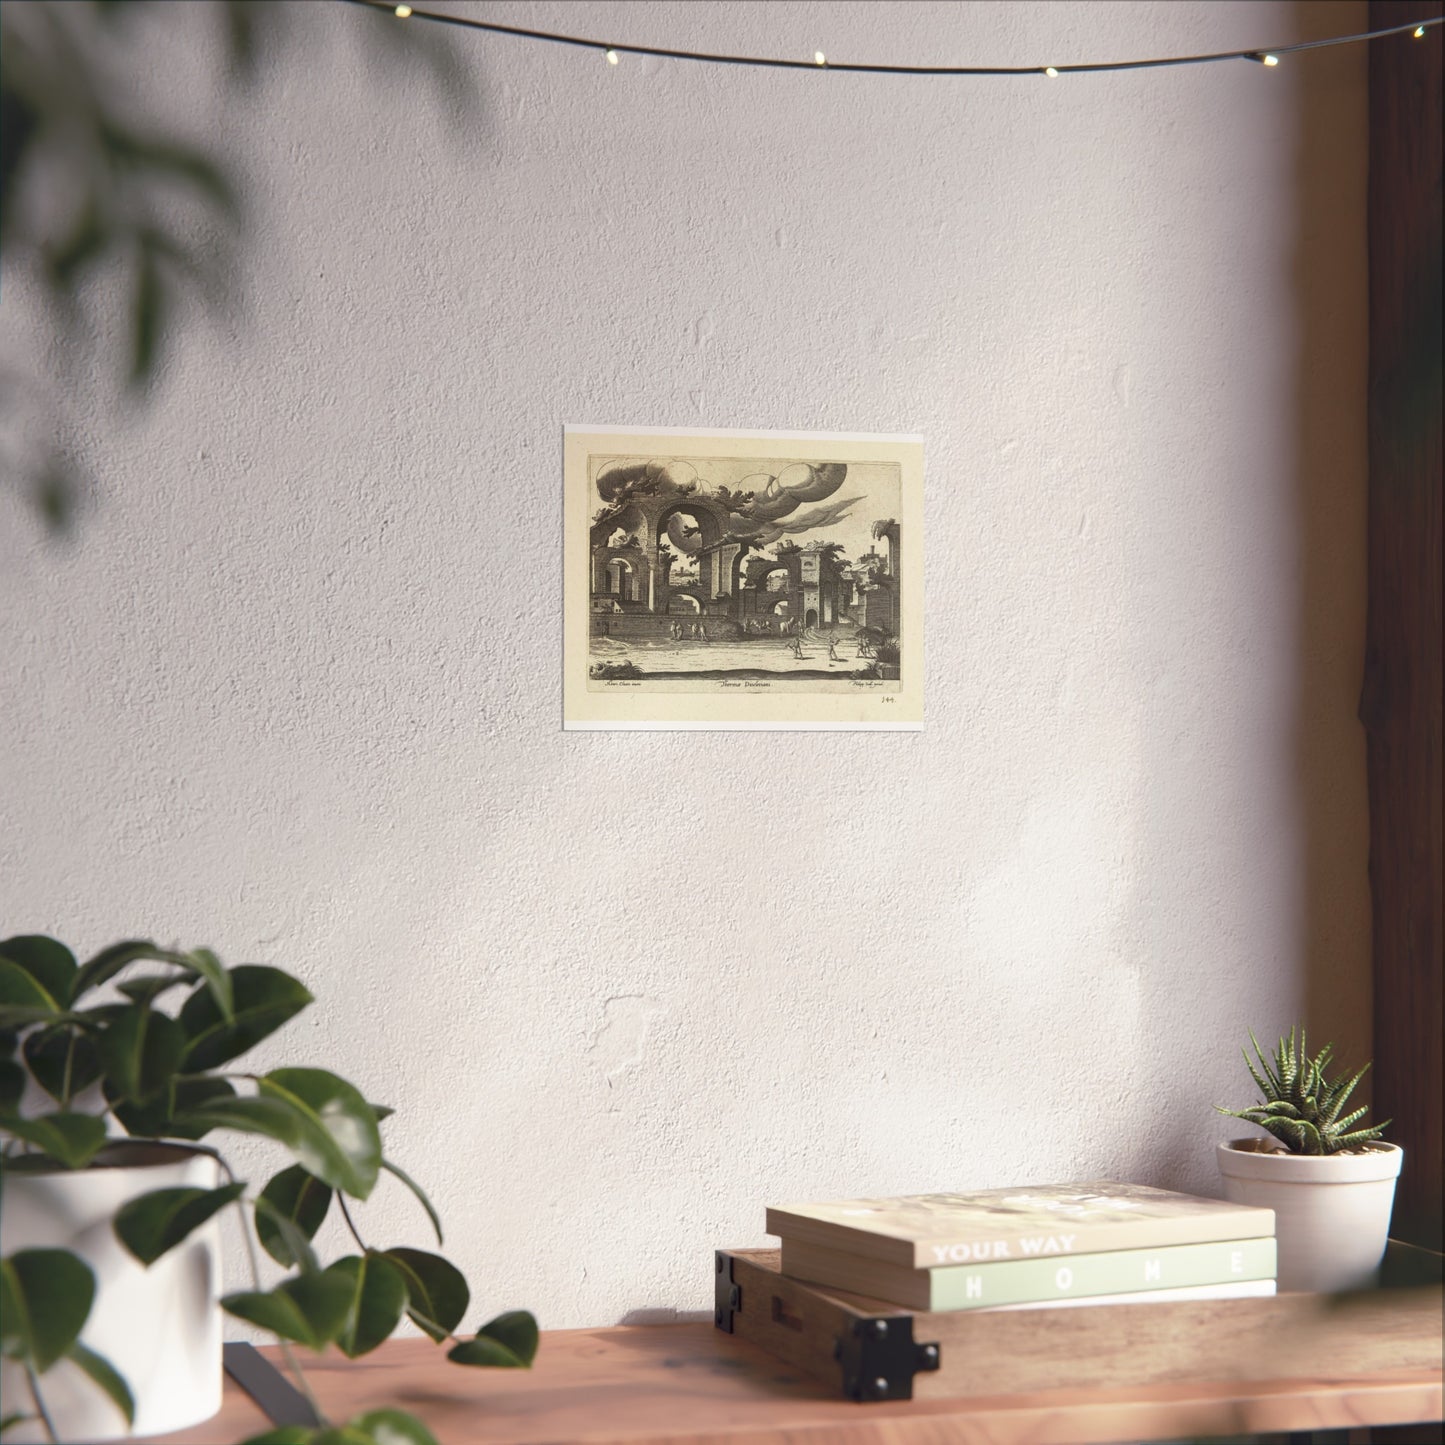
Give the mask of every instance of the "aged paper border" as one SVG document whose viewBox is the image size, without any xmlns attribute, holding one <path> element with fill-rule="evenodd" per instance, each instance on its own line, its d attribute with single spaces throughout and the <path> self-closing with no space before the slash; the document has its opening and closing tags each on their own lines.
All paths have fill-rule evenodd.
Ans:
<svg viewBox="0 0 1445 1445">
<path fill-rule="evenodd" d="M 911 435 L 568 425 L 564 426 L 563 727 L 567 730 L 858 730 L 919 731 L 923 725 L 924 674 L 923 521 L 923 438 Z M 800 459 L 818 460 L 819 444 L 826 444 L 826 460 L 897 463 L 901 473 L 900 524 L 904 538 L 900 605 L 903 621 L 900 691 L 885 695 L 862 688 L 845 694 L 767 693 L 745 695 L 624 692 L 600 694 L 587 688 L 590 588 L 589 527 L 592 501 L 587 472 L 588 453 L 661 454 L 677 458 L 719 456 L 786 456 L 796 448 Z"/>
</svg>

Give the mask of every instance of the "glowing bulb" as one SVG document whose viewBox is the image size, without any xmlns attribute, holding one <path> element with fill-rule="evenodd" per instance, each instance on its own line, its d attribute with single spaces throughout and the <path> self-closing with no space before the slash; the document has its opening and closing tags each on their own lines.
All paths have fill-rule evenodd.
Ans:
<svg viewBox="0 0 1445 1445">
<path fill-rule="evenodd" d="M 1055 67 L 1049 66 L 1043 71 L 1048 78 L 1057 78 L 1059 74 L 1058 70 Z"/>
<path fill-rule="evenodd" d="M 1413 32 L 1413 38 L 1419 39 L 1424 37 L 1426 33 L 1425 27 L 1422 25 L 1416 28 Z"/>
<path fill-rule="evenodd" d="M 1268 67 L 1273 67 L 1279 65 L 1279 60 L 1277 56 L 1270 54 L 1263 55 L 1263 64 Z"/>
<path fill-rule="evenodd" d="M 606 50 L 606 58 L 609 65 L 616 66 L 619 62 L 619 57 L 617 52 L 612 49 Z"/>
<path fill-rule="evenodd" d="M 406 4 L 398 4 L 394 10 L 394 15 L 398 18 L 405 19 L 412 15 L 413 11 L 411 6 Z"/>
<path fill-rule="evenodd" d="M 826 65 L 826 59 L 824 53 L 820 51 L 815 51 L 814 60 L 815 64 L 821 67 Z"/>
</svg>

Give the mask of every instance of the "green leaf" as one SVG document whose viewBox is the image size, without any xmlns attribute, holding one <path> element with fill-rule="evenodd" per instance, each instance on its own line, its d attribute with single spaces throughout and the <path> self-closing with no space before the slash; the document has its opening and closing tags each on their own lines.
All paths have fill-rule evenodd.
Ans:
<svg viewBox="0 0 1445 1445">
<path fill-rule="evenodd" d="M 0 1116 L 7 1115 L 17 1110 L 24 1093 L 27 1080 L 26 1071 L 21 1065 L 12 1059 L 0 1059 Z"/>
<path fill-rule="evenodd" d="M 439 1246 L 443 1244 L 442 1227 L 437 1213 L 426 1194 L 413 1180 L 391 1161 L 384 1158 L 381 1161 L 381 1167 L 391 1173 L 410 1189 L 422 1205 L 433 1227 Z"/>
<path fill-rule="evenodd" d="M 112 1002 L 76 1010 L 62 1017 L 64 1022 L 72 1022 L 92 1036 L 97 1036 L 107 1028 L 129 1008 L 129 1004 L 121 1002 Z"/>
<path fill-rule="evenodd" d="M 215 1128 L 227 1128 L 268 1137 L 297 1152 L 305 1121 L 288 1105 L 278 1099 L 236 1096 L 207 1101 L 173 1120 L 174 1125 L 195 1132 L 185 1137 L 193 1137 Z"/>
<path fill-rule="evenodd" d="M 385 1251 L 386 1257 L 402 1272 L 408 1291 L 408 1314 L 414 1322 L 437 1343 L 447 1337 L 462 1320 L 470 1301 L 469 1288 L 464 1277 L 449 1261 L 437 1255 L 414 1249 L 399 1247 Z"/>
<path fill-rule="evenodd" d="M 207 1077 L 180 1078 L 174 1081 L 166 1097 L 172 1115 L 163 1128 L 167 1137 L 198 1141 L 208 1131 L 206 1126 L 186 1124 L 177 1117 L 217 1099 L 237 1097 L 234 1087 L 225 1079 Z"/>
<path fill-rule="evenodd" d="M 29 1340 L 29 1321 L 24 1309 L 24 1301 L 17 1282 L 13 1279 L 8 1260 L 0 1261 L 0 1357 L 24 1360 L 28 1352 Z"/>
<path fill-rule="evenodd" d="M 393 1115 L 395 1111 L 393 1107 L 372 1103 L 370 1106 L 376 1116 L 378 1123 Z"/>
<path fill-rule="evenodd" d="M 39 1418 L 33 1415 L 20 1412 L 15 1412 L 0 1418 L 0 1436 L 8 1430 L 26 1421 Z"/>
<path fill-rule="evenodd" d="M 409 1413 L 389 1408 L 372 1410 L 350 1421 L 347 1427 L 359 1431 L 377 1445 L 437 1445 L 435 1438 L 423 1422 Z"/>
<path fill-rule="evenodd" d="M 146 975 L 139 978 L 122 981 L 116 985 L 117 990 L 133 1003 L 147 1005 L 153 1004 L 155 1000 L 173 989 L 189 985 L 193 981 L 189 974 L 178 971 L 169 975 Z"/>
<path fill-rule="evenodd" d="M 326 1184 L 364 1201 L 374 1188 L 381 1160 L 381 1143 L 375 1115 L 360 1093 L 349 1083 L 328 1071 L 308 1068 L 289 1068 L 271 1071 L 257 1082 L 261 1097 L 287 1103 L 305 1123 L 298 1146 L 293 1146 L 299 1162 Z"/>
<path fill-rule="evenodd" d="M 11 1358 L 26 1358 L 41 1375 L 72 1348 L 89 1315 L 95 1292 L 94 1274 L 79 1257 L 63 1249 L 32 1249 L 19 1251 L 0 1262 L 0 1349 Z"/>
<path fill-rule="evenodd" d="M 317 1432 L 313 1427 L 294 1425 L 286 1425 L 269 1430 L 261 1434 L 249 1437 L 241 1445 L 312 1445 Z"/>
<path fill-rule="evenodd" d="M 315 1274 L 320 1272 L 320 1266 L 308 1239 L 292 1220 L 276 1208 L 266 1199 L 258 1196 L 253 1202 L 253 1209 L 259 1234 L 263 1218 L 290 1256 L 292 1263 L 305 1274 Z"/>
<path fill-rule="evenodd" d="M 131 963 L 142 960 L 172 962 L 174 958 L 170 951 L 161 949 L 150 940 L 128 940 L 108 946 L 89 960 L 80 969 L 74 981 L 71 996 L 72 1001 L 77 1000 L 87 992 L 107 982 Z"/>
<path fill-rule="evenodd" d="M 456 1363 L 487 1367 L 528 1368 L 534 1359 L 539 1339 L 538 1328 L 534 1317 L 527 1311 L 511 1311 L 498 1316 L 480 1329 L 474 1339 L 461 1342 L 448 1352 L 448 1359 Z"/>
<path fill-rule="evenodd" d="M 105 1126 L 102 1118 L 84 1113 L 57 1112 L 33 1118 L 8 1117 L 0 1118 L 0 1128 L 40 1149 L 47 1155 L 72 1169 L 84 1167 L 106 1142 Z"/>
<path fill-rule="evenodd" d="M 381 1254 L 369 1250 L 365 1255 L 347 1257 L 335 1262 L 323 1273 L 346 1281 L 351 1293 L 351 1301 L 345 1321 L 336 1338 L 337 1346 L 350 1358 L 356 1358 L 374 1349 L 389 1337 L 399 1322 L 408 1298 L 407 1286 L 401 1271 Z"/>
<path fill-rule="evenodd" d="M 178 1016 L 189 1040 L 183 1064 L 187 1073 L 208 1070 L 237 1057 L 276 1030 L 312 1002 L 312 995 L 300 982 L 280 970 L 262 965 L 241 965 L 230 971 L 229 977 L 233 990 L 233 1018 L 225 1019 L 211 990 L 199 990 L 188 998 Z"/>
<path fill-rule="evenodd" d="M 317 1431 L 312 1437 L 311 1445 L 375 1445 L 374 1437 L 360 1431 L 352 1423 L 342 1426 L 330 1426 Z"/>
<path fill-rule="evenodd" d="M 307 1242 L 313 1239 L 328 1214 L 333 1195 L 333 1190 L 299 1165 L 292 1165 L 274 1176 L 261 1192 L 261 1198 L 283 1219 L 288 1220 Z M 288 1241 L 275 1217 L 267 1211 L 257 1209 L 256 1228 L 262 1246 L 271 1257 L 283 1266 L 291 1267 L 299 1263 L 294 1247 L 294 1239 Z"/>
<path fill-rule="evenodd" d="M 190 966 L 205 982 L 223 1020 L 230 1023 L 234 1018 L 232 979 L 215 953 L 206 948 L 196 948 L 186 955 Z"/>
<path fill-rule="evenodd" d="M 39 981 L 18 963 L 8 958 L 0 957 L 0 1028 L 21 1028 L 31 1023 L 53 1018 L 62 1011 L 54 998 Z"/>
<path fill-rule="evenodd" d="M 347 1279 L 324 1272 L 287 1281 L 270 1292 L 242 1292 L 225 1296 L 220 1303 L 226 1311 L 280 1337 L 298 1342 L 318 1351 L 334 1339 L 345 1323 L 352 1301 L 352 1292 Z"/>
<path fill-rule="evenodd" d="M 81 1369 L 91 1380 L 105 1392 L 124 1416 L 128 1425 L 134 1426 L 134 1402 L 126 1382 L 105 1357 L 91 1350 L 77 1340 L 68 1351 L 67 1357 Z"/>
<path fill-rule="evenodd" d="M 209 1124 L 188 1122 L 185 1117 L 214 1099 L 235 1097 L 236 1091 L 227 1080 L 208 1076 L 190 1077 L 178 1077 L 156 1098 L 143 1104 L 126 1101 L 114 1087 L 106 1086 L 105 1093 L 112 1111 L 132 1136 L 148 1138 L 172 1138 L 199 1140 L 211 1128 Z"/>
<path fill-rule="evenodd" d="M 184 1240 L 218 1211 L 244 1193 L 245 1184 L 236 1182 L 211 1190 L 194 1187 L 178 1187 L 155 1190 L 131 1199 L 118 1210 L 112 1222 L 115 1233 L 132 1255 L 148 1266 Z"/>
<path fill-rule="evenodd" d="M 74 1097 L 95 1082 L 101 1076 L 102 1068 L 94 1040 L 74 1025 L 33 1031 L 27 1035 L 23 1045 L 23 1055 L 31 1073 L 43 1089 L 59 1102 Z"/>
<path fill-rule="evenodd" d="M 46 993 L 61 1006 L 67 1005 L 73 996 L 72 991 L 77 972 L 76 960 L 69 948 L 53 939 L 39 935 L 21 935 L 0 941 L 0 956 L 18 966 L 42 986 Z"/>
<path fill-rule="evenodd" d="M 101 1034 L 98 1045 L 101 1060 L 106 1072 L 126 1099 L 143 1104 L 164 1090 L 179 1069 L 187 1045 L 186 1036 L 180 1024 L 164 1014 L 141 1006 L 132 1006 L 122 1011 Z"/>
<path fill-rule="evenodd" d="M 344 1093 L 333 1095 L 335 1108 L 324 1102 L 328 1086 L 317 1086 L 314 1080 L 296 1081 L 311 1098 L 305 1100 L 282 1083 L 260 1080 L 261 1096 L 216 1100 L 184 1116 L 179 1122 L 189 1127 L 227 1128 L 264 1135 L 284 1144 L 306 1170 L 333 1188 L 364 1199 L 375 1181 L 380 1148 L 375 1122 L 358 1093 L 336 1077 L 317 1070 L 278 1070 L 283 1081 L 294 1075 L 317 1076 L 351 1092 L 349 1103 Z"/>
</svg>

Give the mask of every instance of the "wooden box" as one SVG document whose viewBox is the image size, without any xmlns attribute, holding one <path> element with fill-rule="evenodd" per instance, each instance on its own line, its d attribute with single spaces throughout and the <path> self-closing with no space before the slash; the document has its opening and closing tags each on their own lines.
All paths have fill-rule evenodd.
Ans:
<svg viewBox="0 0 1445 1445">
<path fill-rule="evenodd" d="M 776 1249 L 717 1252 L 715 1324 L 820 1379 L 845 1398 L 861 1402 L 1007 1394 L 1071 1388 L 1120 1388 L 1174 1382 L 1342 1379 L 1393 1371 L 1442 1369 L 1442 1255 L 1392 1242 L 1376 1289 L 1338 1296 L 1297 1293 L 1238 1300 L 1180 1301 L 998 1311 L 922 1312 L 793 1280 L 781 1274 Z"/>
</svg>

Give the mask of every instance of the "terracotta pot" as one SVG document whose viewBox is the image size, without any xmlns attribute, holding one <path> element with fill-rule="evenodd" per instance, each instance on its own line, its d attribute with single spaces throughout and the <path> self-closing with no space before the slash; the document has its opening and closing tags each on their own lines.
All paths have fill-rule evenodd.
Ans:
<svg viewBox="0 0 1445 1445">
<path fill-rule="evenodd" d="M 1217 1155 L 1226 1199 L 1275 1211 L 1279 1290 L 1334 1292 L 1368 1285 L 1384 1254 L 1403 1151 L 1396 1145 L 1375 1140 L 1358 1153 L 1311 1156 L 1279 1152 L 1271 1139 L 1248 1138 L 1218 1144 Z"/>
<path fill-rule="evenodd" d="M 159 1188 L 219 1186 L 216 1159 L 182 1145 L 121 1141 L 105 1147 L 88 1168 L 72 1171 L 54 1165 L 35 1171 L 7 1166 L 0 1210 L 0 1254 L 28 1248 L 66 1248 L 86 1260 L 96 1276 L 96 1296 L 80 1341 L 107 1358 L 128 1384 L 136 1405 L 134 1435 L 160 1434 L 201 1423 L 219 1411 L 222 1391 L 219 1224 L 215 1217 L 147 1269 L 121 1246 L 110 1224 L 119 1208 L 133 1197 Z M 42 1397 L 62 1441 L 107 1441 L 128 1437 L 124 1417 L 104 1393 L 72 1363 L 61 1359 L 39 1379 Z M 7 1360 L 0 1367 L 0 1395 L 9 1410 L 31 1409 L 22 1366 Z M 46 1439 L 38 1420 L 6 1432 L 6 1445 Z"/>
</svg>

